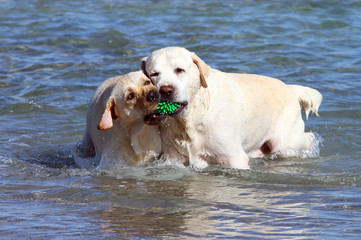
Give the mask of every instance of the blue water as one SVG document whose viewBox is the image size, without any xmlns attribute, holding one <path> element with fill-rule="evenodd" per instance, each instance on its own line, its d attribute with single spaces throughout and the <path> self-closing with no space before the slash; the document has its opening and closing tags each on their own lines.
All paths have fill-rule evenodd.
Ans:
<svg viewBox="0 0 361 240">
<path fill-rule="evenodd" d="M 217 239 L 340 239 L 359 239 L 361 235 L 361 165 L 361 80 L 361 3 L 357 1 L 136 1 L 20 1 L 2 0 L 0 6 L 0 239 Z M 70 151 L 82 137 L 88 101 L 98 85 L 107 78 L 139 69 L 141 59 L 152 51 L 166 46 L 181 46 L 195 52 L 209 65 L 223 71 L 261 74 L 281 79 L 286 83 L 305 85 L 319 90 L 325 96 L 319 112 L 321 117 L 311 116 L 306 123 L 306 129 L 317 133 L 323 138 L 319 157 L 266 160 L 251 159 L 251 170 L 233 170 L 214 167 L 200 171 L 174 166 L 154 165 L 124 169 L 112 174 L 89 172 L 75 165 Z"/>
</svg>

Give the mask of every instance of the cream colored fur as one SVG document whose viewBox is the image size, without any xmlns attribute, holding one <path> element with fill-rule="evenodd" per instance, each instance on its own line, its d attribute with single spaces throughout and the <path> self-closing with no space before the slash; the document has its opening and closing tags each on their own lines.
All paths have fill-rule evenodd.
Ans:
<svg viewBox="0 0 361 240">
<path fill-rule="evenodd" d="M 91 169 L 98 165 L 98 169 L 113 169 L 124 166 L 126 164 L 137 165 L 157 156 L 161 150 L 161 145 L 158 126 L 149 126 L 144 124 L 144 116 L 154 111 L 157 107 L 158 101 L 153 102 L 149 102 L 145 99 L 150 90 L 158 93 L 157 89 L 153 86 L 147 77 L 141 71 L 129 73 L 129 74 L 108 79 L 101 84 L 94 94 L 89 104 L 87 114 L 87 126 L 82 141 L 77 147 L 75 160 L 79 166 Z"/>
<path fill-rule="evenodd" d="M 309 111 L 317 112 L 323 96 L 316 90 L 306 87 L 294 85 L 288 85 L 277 79 L 259 75 L 247 74 L 226 73 L 210 67 L 194 54 L 183 48 L 175 47 L 167 47 L 154 52 L 142 62 L 142 68 L 146 75 L 150 77 L 158 89 L 164 86 L 174 86 L 175 92 L 172 101 L 179 102 L 187 101 L 188 105 L 178 117 L 167 117 L 166 121 L 160 125 L 163 151 L 166 158 L 171 159 L 176 159 L 183 162 L 189 161 L 194 168 L 203 168 L 211 164 L 217 164 L 228 167 L 244 169 L 249 168 L 249 157 L 265 157 L 277 152 L 286 157 L 297 155 L 297 151 L 309 151 L 314 137 L 313 133 L 304 133 L 304 124 L 301 114 L 301 107 L 305 110 L 308 117 Z"/>
</svg>

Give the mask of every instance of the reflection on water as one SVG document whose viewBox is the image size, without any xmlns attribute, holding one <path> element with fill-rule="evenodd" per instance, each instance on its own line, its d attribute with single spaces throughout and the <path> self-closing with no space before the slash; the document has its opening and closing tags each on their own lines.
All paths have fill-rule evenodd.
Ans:
<svg viewBox="0 0 361 240">
<path fill-rule="evenodd" d="M 264 237 L 270 234 L 282 237 L 291 237 L 318 236 L 318 229 L 326 229 L 331 226 L 340 232 L 344 224 L 358 229 L 357 222 L 349 219 L 359 208 L 359 189 L 354 189 L 351 185 L 360 183 L 360 177 L 346 189 L 340 188 L 344 183 L 327 182 L 317 176 L 301 174 L 278 172 L 276 165 L 273 173 L 264 169 L 264 164 L 260 162 L 253 166 L 254 170 L 209 169 L 208 171 L 195 172 L 190 169 L 158 165 L 139 168 L 126 168 L 114 175 L 106 175 L 102 172 L 92 172 L 68 166 L 72 159 L 68 158 L 68 163 L 61 168 L 53 168 L 48 165 L 7 160 L 3 159 L 0 170 L 3 177 L 1 202 L 2 219 L 17 225 L 35 230 L 39 224 L 44 229 L 51 229 L 60 233 L 66 229 L 58 225 L 67 219 L 77 219 L 78 227 L 68 236 L 75 236 L 78 230 L 83 236 L 122 237 L 153 237 L 158 236 L 177 237 L 218 237 L 226 235 L 228 237 Z M 24 219 L 12 217 L 4 207 L 10 202 L 19 202 L 11 211 L 20 214 Z M 32 223 L 30 216 L 57 218 L 56 223 L 40 222 Z M 13 236 L 18 232 L 11 228 L 7 228 L 7 232 Z M 37 230 L 35 236 L 45 236 L 46 232 Z M 29 212 L 28 218 L 20 213 L 24 211 Z M 289 174 L 296 178 L 291 182 Z M 81 231 L 82 226 L 87 230 Z"/>
<path fill-rule="evenodd" d="M 319 221 L 325 225 L 334 224 L 316 212 L 324 207 L 325 196 L 312 190 L 309 186 L 290 186 L 286 184 L 273 185 L 263 184 L 254 184 L 246 181 L 240 186 L 238 177 L 215 176 L 210 173 L 200 175 L 188 172 L 186 176 L 177 179 L 165 181 L 158 181 L 146 180 L 150 177 L 147 173 L 145 179 L 123 178 L 114 179 L 108 177 L 102 178 L 99 190 L 106 194 L 112 193 L 109 207 L 95 213 L 100 222 L 103 230 L 115 233 L 120 236 L 135 236 L 139 234 L 144 236 L 205 237 L 219 237 L 221 232 L 229 237 L 236 237 L 249 236 L 260 237 L 275 233 L 279 236 L 290 237 L 302 237 L 309 222 L 317 223 Z M 187 171 L 182 168 L 177 171 Z M 337 203 L 336 195 L 333 200 Z"/>
<path fill-rule="evenodd" d="M 176 236 L 185 229 L 185 220 L 190 212 L 189 205 L 184 186 L 180 186 L 176 180 L 172 185 L 170 182 L 152 182 L 136 181 L 133 179 L 120 179 L 117 189 L 119 189 L 119 193 L 115 195 L 112 203 L 108 209 L 96 212 L 96 218 L 99 218 L 102 223 L 101 226 L 103 230 L 116 233 L 120 236 L 154 236 L 163 235 Z M 107 190 L 114 186 L 105 185 Z"/>
</svg>

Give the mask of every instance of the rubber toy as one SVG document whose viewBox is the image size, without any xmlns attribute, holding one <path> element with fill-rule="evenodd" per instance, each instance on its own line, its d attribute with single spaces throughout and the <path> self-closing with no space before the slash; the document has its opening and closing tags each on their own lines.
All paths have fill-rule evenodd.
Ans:
<svg viewBox="0 0 361 240">
<path fill-rule="evenodd" d="M 174 113 L 175 111 L 180 105 L 179 103 L 175 102 L 161 101 L 160 103 L 159 101 L 158 107 L 156 111 L 156 113 L 160 114 L 167 115 Z"/>
</svg>

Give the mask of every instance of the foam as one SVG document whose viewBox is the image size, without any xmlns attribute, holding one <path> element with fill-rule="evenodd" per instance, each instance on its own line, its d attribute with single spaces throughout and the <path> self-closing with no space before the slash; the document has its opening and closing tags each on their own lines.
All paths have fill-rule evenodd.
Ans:
<svg viewBox="0 0 361 240">
<path fill-rule="evenodd" d="M 320 156 L 320 144 L 322 147 L 323 138 L 318 134 L 314 132 L 312 132 L 312 142 L 311 147 L 307 150 L 303 150 L 299 151 L 292 148 L 288 148 L 284 150 L 274 153 L 269 156 L 270 159 L 274 159 L 281 156 L 289 156 L 301 158 L 316 158 Z"/>
</svg>

